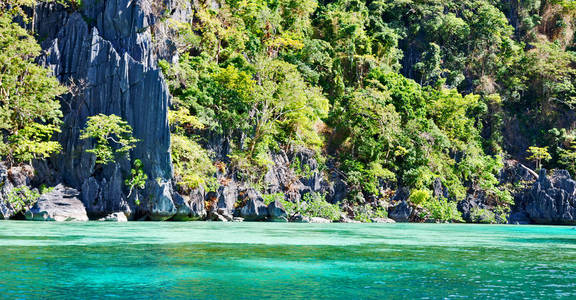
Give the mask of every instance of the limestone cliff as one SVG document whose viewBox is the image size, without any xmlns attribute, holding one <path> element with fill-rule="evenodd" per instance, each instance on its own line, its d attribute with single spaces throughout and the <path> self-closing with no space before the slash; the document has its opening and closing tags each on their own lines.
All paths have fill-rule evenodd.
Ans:
<svg viewBox="0 0 576 300">
<path fill-rule="evenodd" d="M 63 147 L 62 153 L 53 160 L 48 168 L 38 168 L 46 172 L 51 169 L 52 175 L 43 174 L 43 178 L 54 178 L 82 191 L 81 199 L 92 217 L 103 216 L 113 212 L 121 211 L 136 217 L 147 216 L 153 219 L 166 219 L 172 216 L 178 209 L 173 200 L 172 171 L 170 152 L 170 138 L 167 114 L 170 98 L 166 84 L 157 65 L 157 52 L 153 44 L 152 27 L 158 19 L 154 13 L 157 5 L 154 1 L 110 0 L 84 0 L 80 9 L 67 8 L 54 3 L 44 3 L 36 7 L 34 29 L 46 53 L 38 61 L 50 67 L 61 82 L 73 88 L 63 99 L 64 125 L 58 138 Z M 131 162 L 126 159 L 96 169 L 94 155 L 84 152 L 91 146 L 91 141 L 79 139 L 79 135 L 88 117 L 99 113 L 119 115 L 133 127 L 134 136 L 140 140 L 130 155 L 130 159 L 141 159 L 149 179 L 143 193 L 127 199 L 124 181 L 131 169 Z"/>
</svg>

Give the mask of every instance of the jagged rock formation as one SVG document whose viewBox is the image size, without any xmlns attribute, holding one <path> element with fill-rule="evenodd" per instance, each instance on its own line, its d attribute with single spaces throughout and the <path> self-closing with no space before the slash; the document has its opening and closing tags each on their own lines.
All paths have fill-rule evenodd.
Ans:
<svg viewBox="0 0 576 300">
<path fill-rule="evenodd" d="M 142 0 L 85 0 L 77 11 L 52 3 L 42 3 L 35 10 L 34 29 L 42 43 L 45 55 L 38 60 L 53 69 L 54 73 L 62 83 L 72 86 L 71 91 L 63 100 L 64 124 L 59 140 L 63 146 L 63 151 L 51 164 L 51 168 L 38 168 L 42 170 L 52 169 L 56 181 L 81 190 L 81 199 L 91 217 L 98 218 L 116 212 L 122 212 L 133 217 L 147 216 L 152 219 L 165 220 L 182 211 L 183 201 L 174 201 L 174 194 L 171 181 L 172 169 L 169 150 L 170 138 L 167 116 L 169 97 L 167 86 L 156 64 L 157 56 L 152 37 L 152 26 L 158 21 L 155 12 L 163 5 L 171 5 Z M 119 115 L 132 126 L 134 135 L 140 141 L 131 153 L 131 159 L 141 159 L 149 179 L 143 192 L 127 200 L 127 191 L 123 183 L 131 168 L 131 162 L 126 159 L 101 167 L 96 167 L 93 155 L 84 151 L 92 146 L 90 140 L 79 140 L 79 135 L 88 117 L 99 113 Z M 46 173 L 40 176 L 50 178 Z"/>
<path fill-rule="evenodd" d="M 288 216 L 284 206 L 278 201 L 273 201 L 267 207 L 269 219 L 270 221 L 281 222 L 287 222 L 288 220 Z"/>
<path fill-rule="evenodd" d="M 510 220 L 513 223 L 517 222 L 521 223 L 527 221 L 539 224 L 576 224 L 576 181 L 574 181 L 566 170 L 555 170 L 551 176 L 547 176 L 545 169 L 540 169 L 539 178 L 535 181 L 531 188 L 525 192 L 517 195 L 515 200 L 516 204 Z"/>
<path fill-rule="evenodd" d="M 27 186 L 31 183 L 33 172 L 33 170 L 28 166 L 13 167 L 9 169 L 2 163 L 0 163 L 0 219 L 8 219 L 14 217 L 16 213 L 13 206 L 9 202 L 9 197 L 12 191 L 16 188 Z"/>
</svg>

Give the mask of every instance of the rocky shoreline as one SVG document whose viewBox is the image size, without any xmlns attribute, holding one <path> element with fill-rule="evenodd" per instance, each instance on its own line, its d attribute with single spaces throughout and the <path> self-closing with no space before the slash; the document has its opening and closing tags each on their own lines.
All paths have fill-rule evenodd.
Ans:
<svg viewBox="0 0 576 300">
<path fill-rule="evenodd" d="M 281 202 L 276 200 L 266 204 L 262 194 L 253 188 L 247 188 L 236 182 L 231 182 L 225 186 L 221 186 L 218 190 L 205 193 L 201 190 L 196 190 L 184 197 L 179 195 L 177 199 L 182 205 L 175 211 L 163 211 L 167 221 L 210 221 L 233 222 L 251 221 L 321 223 L 339 222 L 350 223 L 360 223 L 344 210 L 340 218 L 336 220 L 330 220 L 318 217 L 310 217 L 299 214 L 289 215 Z M 576 183 L 566 170 L 553 170 L 549 175 L 544 168 L 537 175 L 519 162 L 507 166 L 501 173 L 501 180 L 522 186 L 515 194 L 515 203 L 508 217 L 507 224 L 532 224 L 571 225 L 576 224 Z M 59 184 L 40 196 L 34 204 L 20 213 L 15 213 L 13 205 L 8 201 L 9 193 L 18 188 L 31 186 L 35 180 L 30 167 L 17 167 L 9 170 L 0 164 L 0 216 L 4 219 L 23 219 L 35 221 L 112 221 L 116 222 L 157 220 L 148 215 L 140 216 L 122 211 L 111 212 L 105 215 L 94 212 L 81 191 Z M 364 221 L 376 223 L 419 222 L 437 222 L 433 219 L 423 219 L 418 217 L 419 207 L 410 203 L 409 194 L 400 188 L 386 204 L 388 217 L 370 219 Z M 458 207 L 466 222 L 475 222 L 469 218 L 470 211 L 476 208 L 489 208 L 488 204 L 481 197 L 475 198 L 470 196 L 459 202 Z M 341 196 L 334 194 L 334 187 L 326 182 L 324 191 L 330 191 L 332 200 Z M 311 187 L 303 184 L 298 193 L 308 193 Z M 269 174 L 269 181 L 280 174 L 282 169 L 276 169 L 275 174 Z M 306 203 L 299 194 L 296 201 L 305 207 Z M 438 183 L 438 193 L 442 190 L 441 183 Z"/>
</svg>

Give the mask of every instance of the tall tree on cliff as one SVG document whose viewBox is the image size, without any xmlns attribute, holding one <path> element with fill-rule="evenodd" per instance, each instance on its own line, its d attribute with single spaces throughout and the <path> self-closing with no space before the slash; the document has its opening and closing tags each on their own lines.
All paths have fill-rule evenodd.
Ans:
<svg viewBox="0 0 576 300">
<path fill-rule="evenodd" d="M 56 78 L 52 77 L 49 69 L 37 65 L 34 61 L 42 50 L 32 35 L 13 20 L 20 16 L 25 22 L 29 20 L 23 13 L 22 7 L 34 5 L 36 1 L 28 0 L 10 0 L 0 2 L 0 159 L 6 159 L 10 165 L 15 163 L 31 161 L 33 159 L 44 158 L 55 152 L 59 151 L 61 147 L 57 142 L 51 140 L 53 134 L 59 131 L 60 119 L 62 115 L 59 102 L 56 97 L 67 90 L 59 84 Z"/>
</svg>

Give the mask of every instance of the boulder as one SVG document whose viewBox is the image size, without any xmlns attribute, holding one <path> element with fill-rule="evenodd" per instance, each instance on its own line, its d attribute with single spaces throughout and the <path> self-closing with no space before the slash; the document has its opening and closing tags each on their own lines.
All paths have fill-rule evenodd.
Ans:
<svg viewBox="0 0 576 300">
<path fill-rule="evenodd" d="M 310 218 L 305 216 L 300 215 L 302 214 L 297 214 L 293 216 L 292 216 L 290 220 L 290 221 L 298 223 L 308 223 L 310 222 Z"/>
<path fill-rule="evenodd" d="M 255 189 L 249 188 L 242 194 L 243 200 L 241 201 L 247 203 L 240 209 L 240 216 L 244 218 L 247 221 L 263 221 L 267 219 L 268 215 L 268 210 L 266 205 L 265 205 L 261 196 Z"/>
<path fill-rule="evenodd" d="M 227 220 L 225 221 L 234 221 L 234 216 L 229 214 L 227 210 L 222 208 L 218 208 L 217 210 L 217 214 L 225 219 Z"/>
<path fill-rule="evenodd" d="M 51 192 L 43 194 L 32 208 L 26 212 L 26 220 L 45 221 L 88 221 L 88 218 L 86 210 L 79 198 L 80 193 L 76 190 L 62 185 L 57 185 Z"/>
<path fill-rule="evenodd" d="M 403 200 L 398 203 L 392 207 L 390 208 L 389 215 L 390 218 L 397 222 L 409 222 L 412 220 L 413 216 L 414 210 L 406 200 Z"/>
<path fill-rule="evenodd" d="M 279 222 L 287 222 L 287 213 L 284 206 L 278 201 L 274 201 L 269 204 L 267 208 L 269 219 L 270 221 Z"/>
<path fill-rule="evenodd" d="M 205 207 L 205 200 L 204 192 L 202 188 L 197 188 L 199 189 L 192 190 L 188 196 L 182 196 L 177 193 L 173 195 L 173 199 L 177 209 L 176 213 L 171 220 L 178 221 L 189 221 L 202 220 L 207 217 L 207 213 Z"/>
</svg>

